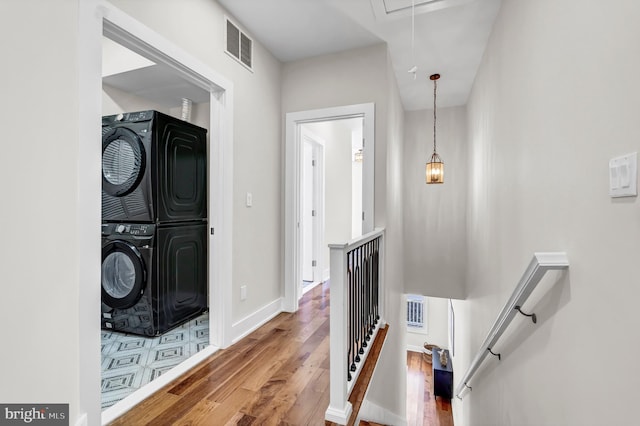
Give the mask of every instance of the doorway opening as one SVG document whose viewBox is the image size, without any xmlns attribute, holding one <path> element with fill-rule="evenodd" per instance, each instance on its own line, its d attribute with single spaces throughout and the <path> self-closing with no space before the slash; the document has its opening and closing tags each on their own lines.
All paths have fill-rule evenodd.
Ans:
<svg viewBox="0 0 640 426">
<path fill-rule="evenodd" d="M 136 295 L 134 304 L 106 303 L 103 295 L 101 345 L 101 408 L 107 409 L 209 346 L 209 311 L 206 296 L 206 229 L 204 203 L 184 217 L 192 220 L 186 225 L 172 230 L 172 236 L 183 239 L 182 249 L 195 249 L 193 258 L 184 264 L 190 269 L 201 271 L 198 275 L 181 275 L 178 279 L 178 268 L 167 266 L 177 261 L 179 251 L 165 246 L 166 254 L 160 254 L 159 234 L 167 230 L 166 224 L 149 232 L 144 240 L 138 235 L 129 235 L 128 226 L 137 234 L 145 224 L 139 224 L 126 213 L 105 212 L 105 206 L 117 206 L 121 198 L 103 194 L 103 243 L 110 241 L 102 250 L 122 243 L 137 244 L 143 252 L 148 251 L 148 260 L 139 266 L 140 276 L 148 275 L 151 279 L 140 278 L 140 288 L 131 288 L 129 295 Z M 197 138 L 199 143 L 190 145 L 198 155 L 192 157 L 197 167 L 188 166 L 180 171 L 188 187 L 199 181 L 201 189 L 196 199 L 206 199 L 206 134 L 210 134 L 210 93 L 186 80 L 164 63 L 156 63 L 130 50 L 109 38 L 104 36 L 102 54 L 102 105 L 103 129 L 116 128 L 130 129 L 134 132 L 148 119 L 158 120 L 159 116 L 151 115 L 150 111 L 157 111 L 176 128 Z M 103 269 L 103 287 L 110 295 L 123 282 L 126 272 L 112 268 L 112 282 L 105 282 Z M 180 301 L 162 290 L 168 282 L 182 286 L 185 298 Z M 151 297 L 176 308 L 160 312 L 149 303 Z M 113 228 L 114 219 L 126 217 L 122 232 Z M 144 135 L 154 131 L 149 123 L 136 133 L 144 140 Z M 128 246 L 122 245 L 109 255 L 112 261 L 125 250 Z M 139 173 L 156 173 L 155 165 L 148 163 Z M 110 146 L 120 143 L 125 136 L 113 137 Z M 133 112 L 148 111 L 134 115 L 145 119 L 127 119 Z M 186 177 L 200 169 L 197 180 Z M 120 152 L 119 163 L 130 158 Z M 169 275 L 158 272 L 170 267 Z M 155 218 L 155 212 L 149 212 L 148 219 Z M 103 154 L 103 176 L 105 164 L 105 154 Z M 133 261 L 138 262 L 133 250 Z M 142 248 L 150 244 L 152 249 Z"/>
<path fill-rule="evenodd" d="M 305 125 L 301 129 L 302 154 L 301 163 L 301 196 L 302 200 L 300 213 L 302 233 L 302 267 L 301 288 L 299 292 L 300 296 L 324 281 L 324 259 L 322 251 L 322 244 L 324 236 L 325 223 L 324 218 L 325 153 L 325 141 Z"/>
<path fill-rule="evenodd" d="M 86 183 L 79 188 L 80 210 L 87 219 L 79 223 L 81 239 L 79 245 L 87 249 L 80 252 L 80 280 L 94 285 L 81 286 L 79 317 L 80 363 L 80 404 L 89 424 L 107 424 L 201 361 L 221 347 L 226 347 L 230 343 L 231 313 L 227 307 L 230 303 L 230 288 L 221 284 L 231 282 L 231 238 L 230 227 L 224 226 L 232 220 L 231 168 L 232 154 L 231 132 L 232 124 L 232 86 L 230 82 L 153 31 L 109 3 L 89 1 L 81 3 L 80 36 L 81 43 L 79 63 L 80 109 L 80 140 L 88 141 L 79 148 L 80 179 Z M 103 113 L 100 103 L 95 101 L 102 98 L 101 59 L 103 36 L 167 70 L 193 87 L 208 99 L 209 106 L 202 112 L 209 125 L 208 162 L 207 178 L 208 222 L 208 275 L 209 337 L 202 350 L 113 406 L 100 412 L 100 396 L 96 382 L 100 380 L 100 326 L 96 316 L 100 309 L 100 259 L 96 251 L 95 231 L 100 228 L 100 217 L 93 212 L 100 211 L 101 174 L 100 119 Z"/>
<path fill-rule="evenodd" d="M 315 286 L 328 280 L 330 276 L 328 244 L 345 242 L 361 236 L 363 231 L 362 214 L 363 117 L 354 117 L 302 124 L 300 129 L 302 149 L 301 168 L 301 210 L 302 286 L 299 297 Z"/>
<path fill-rule="evenodd" d="M 286 114 L 285 273 L 285 292 L 284 311 L 296 312 L 299 298 L 308 290 L 329 279 L 329 243 L 344 243 L 373 230 L 374 114 L 374 104 L 360 104 L 340 107 Z"/>
</svg>

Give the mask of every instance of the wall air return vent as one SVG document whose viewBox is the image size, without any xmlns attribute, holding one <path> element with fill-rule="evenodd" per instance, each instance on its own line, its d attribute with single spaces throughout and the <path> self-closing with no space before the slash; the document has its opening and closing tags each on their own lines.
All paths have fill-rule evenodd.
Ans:
<svg viewBox="0 0 640 426">
<path fill-rule="evenodd" d="M 247 68 L 252 71 L 252 52 L 253 42 L 251 38 L 250 38 L 240 30 L 238 26 L 225 17 L 225 27 L 226 53 L 231 56 Z"/>
<path fill-rule="evenodd" d="M 425 300 L 424 296 L 418 295 L 407 295 L 407 325 L 409 329 L 424 329 L 426 324 L 425 323 L 425 315 L 426 311 L 425 306 Z"/>
</svg>

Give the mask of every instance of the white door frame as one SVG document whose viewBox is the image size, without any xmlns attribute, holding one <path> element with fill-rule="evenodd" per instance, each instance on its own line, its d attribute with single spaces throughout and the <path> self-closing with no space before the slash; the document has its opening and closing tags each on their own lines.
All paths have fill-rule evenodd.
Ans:
<svg viewBox="0 0 640 426">
<path fill-rule="evenodd" d="M 316 262 L 314 277 L 314 286 L 317 281 L 321 283 L 324 279 L 324 270 L 325 260 L 323 250 L 324 230 L 325 220 L 324 191 L 325 155 L 325 141 L 306 127 L 307 126 L 301 126 L 301 144 L 308 143 L 312 146 L 314 159 L 317 163 L 313 169 L 313 204 L 316 211 L 316 218 L 313 222 L 312 240 L 314 256 Z M 301 203 L 300 207 L 301 229 L 304 229 L 304 216 Z M 302 297 L 303 293 L 302 288 L 302 281 L 299 281 L 298 298 Z M 300 198 L 302 201 L 303 193 L 303 185 L 300 185 Z M 309 165 L 302 164 L 303 159 L 301 155 L 301 162 L 300 166 L 301 170 Z"/>
<path fill-rule="evenodd" d="M 79 96 L 78 113 L 79 127 L 78 172 L 80 184 L 78 188 L 78 248 L 80 293 L 79 298 L 79 407 L 70 407 L 84 424 L 108 423 L 199 362 L 219 347 L 227 347 L 231 341 L 231 307 L 232 254 L 233 110 L 233 86 L 231 82 L 152 30 L 107 2 L 100 0 L 84 0 L 79 2 L 78 65 L 78 88 Z M 169 65 L 185 79 L 210 92 L 209 199 L 209 224 L 216 232 L 209 237 L 209 276 L 210 346 L 138 391 L 120 403 L 101 413 L 100 392 L 100 324 L 97 318 L 100 311 L 100 276 L 101 272 L 99 231 L 101 222 L 100 210 L 101 174 L 101 146 L 99 139 L 102 110 L 101 73 L 102 34 L 151 59 Z"/>
<path fill-rule="evenodd" d="M 374 195 L 375 107 L 373 103 L 352 105 L 296 112 L 286 114 L 285 125 L 285 189 L 284 268 L 285 290 L 283 309 L 288 312 L 294 312 L 298 311 L 299 285 L 301 281 L 300 252 L 301 242 L 300 215 L 300 182 L 301 178 L 300 159 L 302 153 L 301 144 L 301 124 L 359 117 L 363 117 L 363 136 L 365 140 L 363 151 L 364 155 L 363 170 L 363 234 L 373 230 L 374 220 Z"/>
</svg>

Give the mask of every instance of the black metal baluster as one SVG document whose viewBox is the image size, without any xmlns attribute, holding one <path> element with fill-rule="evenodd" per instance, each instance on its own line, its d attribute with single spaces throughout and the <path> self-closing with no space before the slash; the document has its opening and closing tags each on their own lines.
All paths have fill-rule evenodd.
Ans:
<svg viewBox="0 0 640 426">
<path fill-rule="evenodd" d="M 369 262 L 369 245 L 368 243 L 364 245 L 364 262 L 365 266 L 364 271 L 364 275 L 362 285 L 362 292 L 364 295 L 364 310 L 363 314 L 364 322 L 364 329 L 362 330 L 364 333 L 364 343 L 366 348 L 368 344 L 367 342 L 371 340 L 369 336 L 369 307 L 370 309 L 369 300 L 369 269 L 371 266 L 371 262 Z"/>
<path fill-rule="evenodd" d="M 367 291 L 369 295 L 369 301 L 367 311 L 367 319 L 369 327 L 369 340 L 373 334 L 373 330 L 375 329 L 375 322 L 373 316 L 373 306 L 374 302 L 373 297 L 373 270 L 374 266 L 373 255 L 373 248 L 376 240 L 372 240 L 367 244 L 367 248 L 369 259 L 369 276 L 367 280 Z"/>
<path fill-rule="evenodd" d="M 366 299 L 365 304 L 366 309 L 365 316 L 365 338 L 367 342 L 370 341 L 371 331 L 372 331 L 370 314 L 371 310 L 371 291 L 370 287 L 371 283 L 371 269 L 372 265 L 371 258 L 371 242 L 369 242 L 365 245 L 366 257 L 366 274 L 364 286 Z"/>
<path fill-rule="evenodd" d="M 374 282 L 374 294 L 375 300 L 374 304 L 375 316 L 376 323 L 380 319 L 379 312 L 379 250 L 380 238 L 377 238 L 376 240 L 374 256 L 374 275 L 375 273 Z"/>
<path fill-rule="evenodd" d="M 355 321 L 356 319 L 356 334 L 355 336 L 357 343 L 356 349 L 357 347 L 356 355 L 359 363 L 360 359 L 360 349 L 361 345 L 360 336 L 360 308 L 361 310 L 360 301 L 361 298 L 360 293 L 360 289 L 361 265 L 360 252 L 359 247 L 356 251 L 356 261 L 358 265 L 358 270 L 356 282 L 356 286 L 354 290 L 356 297 L 356 305 L 357 307 Z"/>
<path fill-rule="evenodd" d="M 367 270 L 367 266 L 365 254 L 365 247 L 363 244 L 360 248 L 360 266 L 361 264 L 360 273 L 360 341 L 360 355 L 364 354 L 364 350 L 367 346 L 367 336 L 365 330 L 366 325 L 365 322 L 366 300 L 364 292 L 365 274 Z"/>
<path fill-rule="evenodd" d="M 363 265 L 361 290 L 362 298 L 362 304 L 363 308 L 361 314 L 362 326 L 361 330 L 362 346 L 362 352 L 368 346 L 367 341 L 367 334 L 366 313 L 367 305 L 366 290 L 367 272 L 368 266 L 366 254 L 366 244 L 362 246 L 362 252 Z"/>
<path fill-rule="evenodd" d="M 357 364 L 361 362 L 361 358 L 380 318 L 379 293 L 380 265 L 379 254 L 381 238 L 379 237 L 350 251 L 347 255 L 347 272 L 348 298 L 347 302 L 348 306 L 348 337 L 347 360 L 348 367 L 347 376 L 349 382 L 353 379 L 351 373 L 357 371 Z"/>
<path fill-rule="evenodd" d="M 353 252 L 348 252 L 347 257 L 348 272 L 347 279 L 348 291 L 347 310 L 348 341 L 347 366 L 347 377 L 349 382 L 352 378 L 351 371 L 355 371 L 356 367 L 355 362 L 355 350 L 354 335 L 353 310 L 352 303 L 353 298 L 354 280 Z"/>
<path fill-rule="evenodd" d="M 358 359 L 364 352 L 362 345 L 362 311 L 363 307 L 362 286 L 362 273 L 363 269 L 362 258 L 362 245 L 358 249 L 358 267 L 361 269 L 358 269 L 358 286 L 357 290 L 358 296 Z"/>
</svg>

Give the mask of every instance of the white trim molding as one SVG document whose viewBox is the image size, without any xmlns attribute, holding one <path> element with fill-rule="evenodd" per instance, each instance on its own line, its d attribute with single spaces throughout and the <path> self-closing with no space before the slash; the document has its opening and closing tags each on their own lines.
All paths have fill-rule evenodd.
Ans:
<svg viewBox="0 0 640 426">
<path fill-rule="evenodd" d="M 232 344 L 237 342 L 269 321 L 282 312 L 282 298 L 279 298 L 266 305 L 239 321 L 233 324 L 232 329 Z"/>
<path fill-rule="evenodd" d="M 137 390 L 128 396 L 102 412 L 102 425 L 108 425 L 124 413 L 130 410 L 150 396 L 197 365 L 205 360 L 210 356 L 217 352 L 218 348 L 213 346 L 208 346 L 202 350 L 166 372 L 146 385 Z"/>
<path fill-rule="evenodd" d="M 285 292 L 283 308 L 286 312 L 296 312 L 298 308 L 299 293 L 298 284 L 301 280 L 301 259 L 300 249 L 301 245 L 300 216 L 300 179 L 301 135 L 300 126 L 305 123 L 321 122 L 358 117 L 363 117 L 363 136 L 365 140 L 363 151 L 364 158 L 363 167 L 363 201 L 362 206 L 364 214 L 362 234 L 365 234 L 374 230 L 374 208 L 375 120 L 375 105 L 371 103 L 365 103 L 321 109 L 287 113 L 285 120 L 285 187 L 284 266 Z"/>
<path fill-rule="evenodd" d="M 339 410 L 332 407 L 328 408 L 325 413 L 325 420 L 336 423 L 340 425 L 346 425 L 351 415 L 353 408 L 351 402 L 346 402 L 343 410 Z"/>
<path fill-rule="evenodd" d="M 367 399 L 366 394 L 361 406 L 358 417 L 355 424 L 359 424 L 360 420 L 365 420 L 374 421 L 382 424 L 400 426 L 407 426 L 407 419 L 397 415 L 381 407 Z"/>
<path fill-rule="evenodd" d="M 417 346 L 409 344 L 407 344 L 407 351 L 421 353 L 426 353 L 424 347 Z"/>
</svg>

